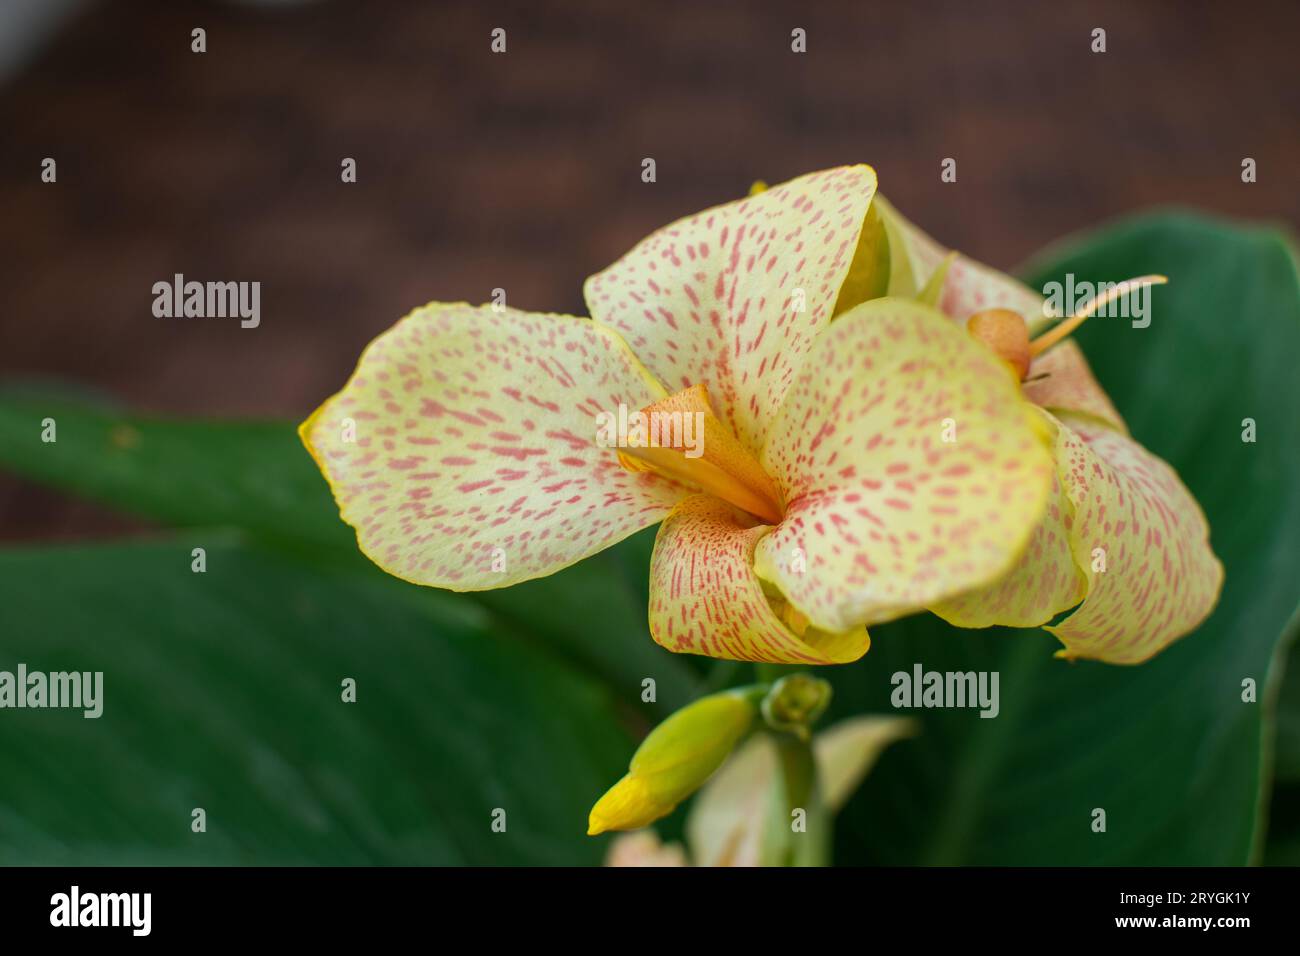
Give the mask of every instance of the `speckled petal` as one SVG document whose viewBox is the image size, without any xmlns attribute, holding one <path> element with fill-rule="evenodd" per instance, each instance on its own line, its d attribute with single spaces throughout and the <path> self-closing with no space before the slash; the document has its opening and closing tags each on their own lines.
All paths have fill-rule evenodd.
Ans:
<svg viewBox="0 0 1300 956">
<path fill-rule="evenodd" d="M 1200 624 L 1217 603 L 1224 570 L 1209 546 L 1207 523 L 1200 507 L 1169 466 L 1128 437 L 1089 418 L 1063 414 L 1058 440 L 1058 468 L 1074 510 L 1070 535 L 1076 562 L 1089 581 L 1089 593 L 1079 608 L 1057 626 L 1047 628 L 1065 644 L 1061 657 L 1096 659 L 1112 663 L 1141 663 Z"/>
<path fill-rule="evenodd" d="M 974 313 L 985 309 L 1004 308 L 1016 311 L 1024 317 L 1032 332 L 1047 324 L 1043 297 L 1012 277 L 958 253 L 950 265 L 937 303 L 943 313 L 963 323 Z M 890 296 L 916 296 L 950 252 L 905 218 L 882 197 L 877 196 L 875 205 L 885 224 L 890 244 L 891 279 L 889 289 Z"/>
<path fill-rule="evenodd" d="M 322 405 L 299 430 L 331 487 L 343 519 L 356 529 L 360 549 L 387 572 L 416 583 L 462 591 L 501 587 L 555 572 L 663 518 L 684 494 L 678 485 L 654 474 L 629 472 L 619 464 L 615 450 L 596 446 L 598 412 L 617 412 L 619 402 L 637 410 L 665 394 L 616 335 L 586 319 L 436 302 L 415 311 L 369 345 L 345 388 Z"/>
<path fill-rule="evenodd" d="M 650 629 L 654 640 L 671 651 L 735 660 L 801 664 L 845 663 L 862 657 L 870 643 L 862 628 L 846 629 L 846 633 L 825 634 L 811 629 L 800 637 L 779 617 L 752 568 L 754 547 L 771 528 L 756 523 L 719 499 L 698 494 L 683 501 L 660 527 L 651 564 L 650 599 Z"/>
<path fill-rule="evenodd" d="M 868 302 L 841 316 L 821 337 L 791 389 L 760 459 L 782 490 L 788 507 L 782 524 L 758 543 L 755 568 L 760 577 L 775 583 L 787 599 L 817 627 L 832 631 L 889 620 L 998 579 L 1014 565 L 1046 508 L 1052 484 L 1051 429 L 1024 399 L 1008 366 L 940 312 L 911 300 L 887 298 Z"/>
<path fill-rule="evenodd" d="M 929 609 L 950 623 L 960 627 L 982 628 L 996 625 L 1027 628 L 1043 625 L 1062 612 L 1076 606 L 1086 593 L 1087 581 L 1075 562 L 1068 530 L 1072 521 L 1072 508 L 1060 479 L 1054 476 L 1053 487 L 1046 512 L 1036 527 L 1028 545 L 1011 572 L 992 584 L 932 605 Z"/>
<path fill-rule="evenodd" d="M 758 448 L 805 353 L 830 316 L 850 267 L 877 179 L 869 166 L 853 166 L 814 173 L 687 218 L 654 233 L 608 269 L 588 279 L 584 292 L 592 317 L 620 332 L 643 363 L 672 391 L 706 383 L 723 421 L 751 448 Z"/>
<path fill-rule="evenodd" d="M 1025 397 L 1036 404 L 1055 412 L 1073 412 L 1091 415 L 1126 434 L 1128 430 L 1122 418 L 1095 378 L 1080 348 L 1071 338 L 1046 351 L 1033 360 L 1024 387 Z"/>
</svg>

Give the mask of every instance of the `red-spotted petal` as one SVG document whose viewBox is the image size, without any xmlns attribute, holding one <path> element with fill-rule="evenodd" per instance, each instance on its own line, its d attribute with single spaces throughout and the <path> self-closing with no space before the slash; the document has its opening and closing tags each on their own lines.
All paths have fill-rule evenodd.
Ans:
<svg viewBox="0 0 1300 956">
<path fill-rule="evenodd" d="M 993 583 L 931 606 L 930 610 L 950 623 L 960 627 L 981 628 L 997 625 L 1027 628 L 1045 624 L 1063 611 L 1076 606 L 1086 593 L 1087 580 L 1075 563 L 1069 531 L 1073 516 L 1073 509 L 1060 478 L 1054 475 L 1053 488 L 1045 514 L 1035 528 L 1029 544 L 1010 573 Z"/>
<path fill-rule="evenodd" d="M 385 570 L 412 582 L 462 591 L 501 587 L 554 572 L 662 519 L 685 493 L 676 484 L 653 474 L 629 472 L 619 464 L 615 450 L 596 446 L 599 412 L 616 413 L 620 402 L 635 410 L 663 397 L 663 391 L 614 333 L 582 318 L 436 302 L 413 312 L 367 347 L 350 382 L 300 426 L 300 434 L 331 486 L 343 518 L 356 529 L 360 549 Z"/>
<path fill-rule="evenodd" d="M 1038 412 L 1021 397 L 1018 383 L 1007 365 L 938 311 L 912 300 L 887 298 L 870 301 L 839 317 L 820 338 L 789 393 L 762 455 L 762 463 L 784 492 L 787 508 L 782 524 L 758 543 L 755 569 L 815 625 L 830 632 L 888 620 L 997 579 L 1013 566 L 1045 509 L 1052 482 L 1051 434 Z"/>
<path fill-rule="evenodd" d="M 584 294 L 593 318 L 620 331 L 641 361 L 672 391 L 706 383 L 720 416 L 749 448 L 758 448 L 791 380 L 819 330 L 830 320 L 837 297 L 848 273 L 877 180 L 870 166 L 852 166 L 815 173 L 687 218 L 654 233 L 608 269 L 588 279 Z"/>
<path fill-rule="evenodd" d="M 1066 645 L 1061 656 L 1119 663 L 1141 663 L 1200 624 L 1217 603 L 1224 570 L 1209 546 L 1207 522 L 1199 506 L 1171 468 L 1132 439 L 1087 417 L 1062 415 L 1058 439 L 1058 468 L 1074 510 L 1070 534 L 1076 564 L 1088 578 L 1089 590 L 1083 604 L 1061 623 L 1048 629 Z"/>
<path fill-rule="evenodd" d="M 1025 318 L 1031 332 L 1047 323 L 1043 297 L 1014 278 L 958 253 L 949 266 L 937 304 L 945 314 L 963 323 L 973 314 L 986 309 L 1003 308 L 1015 311 Z M 884 221 L 890 244 L 891 278 L 888 292 L 892 296 L 915 296 L 926 284 L 950 252 L 904 217 L 882 197 L 878 196 L 875 201 L 877 210 Z"/>
<path fill-rule="evenodd" d="M 684 500 L 660 526 L 651 565 L 650 600 L 650 628 L 654 640 L 669 650 L 734 660 L 800 664 L 846 663 L 860 658 L 870 645 L 865 629 L 853 628 L 844 633 L 822 633 L 811 627 L 799 635 L 776 614 L 783 605 L 778 596 L 775 607 L 752 569 L 754 548 L 771 527 L 755 523 L 717 498 L 697 494 Z"/>
<path fill-rule="evenodd" d="M 1055 412 L 1073 412 L 1091 415 L 1126 434 L 1128 430 L 1121 416 L 1095 378 L 1079 346 L 1070 338 L 1035 358 L 1032 363 L 1024 387 L 1025 397 L 1036 404 Z"/>
</svg>

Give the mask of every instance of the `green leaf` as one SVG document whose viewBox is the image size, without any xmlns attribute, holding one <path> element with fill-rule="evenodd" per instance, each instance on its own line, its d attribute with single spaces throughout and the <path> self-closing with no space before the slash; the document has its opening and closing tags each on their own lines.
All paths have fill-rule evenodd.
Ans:
<svg viewBox="0 0 1300 956">
<path fill-rule="evenodd" d="M 632 744 L 620 724 L 611 693 L 526 639 L 495 626 L 489 614 L 470 602 L 382 577 L 309 567 L 211 531 L 173 540 L 89 547 L 0 551 L 0 581 L 4 582 L 0 669 L 103 671 L 103 715 L 91 720 L 72 710 L 5 710 L 0 720 L 0 863 L 367 864 L 573 864 L 598 862 L 604 846 L 584 836 L 587 808 L 624 769 Z M 191 572 L 191 547 L 205 547 L 207 571 Z M 191 832 L 192 809 L 206 811 L 206 833 Z M 342 701 L 343 679 L 356 680 L 356 702 Z M 491 829 L 496 809 L 505 810 L 505 833 Z"/>
<path fill-rule="evenodd" d="M 289 423 L 249 421 L 226 422 L 176 419 L 137 415 L 54 396 L 8 390 L 0 393 L 0 465 L 28 478 L 176 528 L 231 527 L 295 555 L 370 572 L 372 567 L 356 548 L 354 533 L 341 521 L 326 484 Z M 698 682 L 685 662 L 650 642 L 646 622 L 647 572 L 635 576 L 618 556 L 604 553 L 550 578 L 501 592 L 478 592 L 469 597 L 608 680 L 629 700 L 639 700 L 644 679 L 655 679 L 657 703 L 645 717 L 652 724 L 694 698 Z M 42 421 L 55 419 L 57 442 L 42 442 Z M 646 546 L 645 534 L 625 552 L 639 554 Z"/>
<path fill-rule="evenodd" d="M 595 799 L 622 773 L 633 747 L 623 725 L 650 726 L 696 697 L 697 679 L 687 663 L 651 643 L 646 632 L 646 579 L 627 564 L 646 551 L 646 536 L 552 577 L 502 592 L 453 595 L 390 579 L 361 556 L 315 467 L 288 423 L 187 421 L 130 414 L 78 400 L 8 390 L 0 396 L 0 463 L 22 475 L 188 532 L 184 543 L 73 551 L 0 553 L 0 579 L 23 600 L 7 600 L 0 644 L 0 668 L 54 658 L 44 669 L 103 669 L 120 696 L 106 717 L 94 722 L 26 711 L 0 729 L 31 731 L 4 752 L 50 761 L 39 774 L 16 763 L 0 803 L 0 860 L 368 862 L 598 862 L 603 846 L 585 836 L 586 815 Z M 268 656 L 289 666 L 293 685 L 326 683 L 287 703 L 268 696 L 261 711 L 241 686 L 256 662 Z M 162 813 L 155 800 L 141 798 L 136 781 L 206 807 L 211 821 L 206 843 L 192 844 L 186 817 L 149 824 L 139 812 Z M 385 709 L 358 730 L 338 702 L 340 677 L 312 672 L 330 659 L 360 683 L 361 702 Z M 490 832 L 480 804 L 489 795 L 498 802 L 527 799 L 513 844 Z M 303 805 L 260 807 L 270 797 L 245 779 L 256 770 L 306 794 Z M 197 756 L 176 762 L 181 741 L 168 738 L 177 687 L 197 712 L 183 724 Z M 114 740 L 137 740 L 139 759 L 117 752 L 118 767 L 100 761 L 102 732 L 112 724 Z M 121 644 L 138 666 L 113 680 L 109 667 L 90 664 Z M 202 791 L 227 778 L 215 798 L 231 804 L 238 818 L 220 829 Z M 79 798 L 47 803 L 41 796 L 54 778 L 77 783 Z M 189 552 L 192 544 L 208 547 L 208 573 L 191 574 Z M 215 716 L 224 697 L 243 715 L 227 727 Z M 40 441 L 45 418 L 56 419 L 57 442 Z M 120 819 L 137 833 L 134 842 L 102 821 Z M 644 679 L 655 680 L 655 701 L 642 701 Z M 297 764 L 304 753 L 314 760 L 311 780 Z M 493 752 L 513 765 L 498 773 Z M 363 779 L 348 790 L 350 767 Z M 62 765 L 84 769 L 59 778 Z"/>
<path fill-rule="evenodd" d="M 1268 832 L 1263 862 L 1272 865 L 1300 866 L 1300 659 L 1293 643 L 1289 651 L 1285 673 L 1278 687 L 1278 704 L 1275 731 L 1274 788 L 1269 807 Z"/>
<path fill-rule="evenodd" d="M 890 712 L 890 676 L 921 662 L 928 671 L 999 671 L 1001 714 L 982 720 L 975 710 L 917 710 L 921 735 L 889 750 L 839 821 L 839 862 L 1056 865 L 1240 865 L 1258 856 L 1269 784 L 1269 702 L 1264 690 L 1280 677 L 1278 662 L 1300 595 L 1300 497 L 1294 493 L 1300 469 L 1300 401 L 1294 367 L 1300 352 L 1300 295 L 1292 252 L 1279 234 L 1176 211 L 1138 219 L 1059 247 L 1032 267 L 1031 286 L 1074 272 L 1077 281 L 1117 280 L 1146 273 L 1168 274 L 1171 285 L 1154 291 L 1151 327 L 1139 330 L 1123 319 L 1092 318 L 1077 335 L 1090 363 L 1139 440 L 1173 465 L 1207 512 L 1214 548 L 1226 566 L 1222 603 L 1203 626 L 1146 664 L 1130 667 L 1055 660 L 1056 642 L 1044 631 L 958 631 L 927 615 L 872 629 L 872 651 L 857 666 L 835 669 L 835 713 Z M 1242 680 L 1258 683 L 1259 703 L 1242 702 Z M 1244 418 L 1257 422 L 1257 442 L 1242 442 Z M 1092 832 L 1094 809 L 1106 812 L 1106 833 Z"/>
<path fill-rule="evenodd" d="M 1278 685 L 1278 704 L 1275 731 L 1275 743 L 1276 751 L 1274 770 L 1277 782 L 1300 788 L 1300 657 L 1292 647 L 1284 674 Z"/>
<path fill-rule="evenodd" d="M 502 590 L 475 592 L 472 599 L 495 612 L 499 617 L 540 638 L 552 647 L 564 649 L 611 685 L 622 700 L 637 702 L 649 727 L 699 697 L 705 690 L 685 658 L 671 653 L 651 641 L 648 628 L 648 561 L 634 573 L 622 557 L 642 553 L 647 535 L 652 541 L 655 529 L 649 529 L 614 550 L 596 555 L 558 574 Z M 654 701 L 644 701 L 647 678 L 654 681 Z"/>
<path fill-rule="evenodd" d="M 28 478 L 173 527 L 237 527 L 259 537 L 351 552 L 355 547 L 352 532 L 338 518 L 325 483 L 287 422 L 213 422 L 134 415 L 53 395 L 35 396 L 25 391 L 0 391 L 0 465 Z M 44 420 L 54 419 L 57 441 L 41 441 Z"/>
</svg>

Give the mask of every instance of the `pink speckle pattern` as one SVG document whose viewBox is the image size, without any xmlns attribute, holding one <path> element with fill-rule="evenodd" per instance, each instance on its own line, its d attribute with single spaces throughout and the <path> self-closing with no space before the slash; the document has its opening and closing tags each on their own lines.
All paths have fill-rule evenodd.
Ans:
<svg viewBox="0 0 1300 956">
<path fill-rule="evenodd" d="M 1042 298 L 1008 277 L 959 256 L 950 267 L 938 311 L 906 299 L 877 299 L 829 321 L 876 187 L 874 172 L 860 165 L 817 173 L 667 226 L 586 285 L 587 303 L 599 321 L 451 303 L 418 309 L 370 345 L 346 388 L 323 405 L 300 429 L 366 555 L 398 578 L 456 590 L 502 587 L 555 572 L 663 519 L 651 567 L 650 627 L 655 640 L 670 650 L 740 660 L 819 665 L 857 660 L 869 647 L 865 626 L 929 607 L 961 626 L 1036 625 L 1077 607 L 1053 632 L 1066 645 L 1062 655 L 1135 664 L 1198 625 L 1216 602 L 1224 571 L 1210 549 L 1204 515 L 1170 468 L 1134 442 L 1073 341 L 1060 344 L 1035 360 L 1023 395 L 1061 418 L 1027 404 L 1008 368 L 955 323 L 984 308 L 1013 308 L 1033 323 L 1042 317 Z M 598 413 L 647 407 L 673 390 L 708 385 L 721 418 L 758 457 L 783 494 L 785 515 L 775 528 L 649 471 L 629 471 L 594 439 Z M 886 206 L 896 262 L 906 261 L 920 286 L 941 263 L 947 251 Z M 786 601 L 812 623 L 797 633 L 776 612 Z M 1106 571 L 1091 569 L 1096 547 L 1106 549 Z"/>
<path fill-rule="evenodd" d="M 1031 365 L 1023 390 L 1026 398 L 1040 406 L 1056 412 L 1075 412 L 1094 416 L 1125 434 L 1129 431 L 1124 421 L 1095 378 L 1080 348 L 1073 339 L 1067 339 L 1035 358 Z"/>
<path fill-rule="evenodd" d="M 777 618 L 752 568 L 754 548 L 771 527 L 745 520 L 735 509 L 711 495 L 695 495 L 684 500 L 660 526 L 651 565 L 649 628 L 655 641 L 669 650 L 731 660 L 799 664 L 843 663 L 858 659 L 868 648 L 866 631 L 836 636 L 827 648 L 817 648 L 799 638 Z"/>
<path fill-rule="evenodd" d="M 773 582 L 818 628 L 831 631 L 888 620 L 989 582 L 1010 571 L 1044 510 L 1052 485 L 1051 431 L 1024 400 L 1009 368 L 958 326 L 924 305 L 901 298 L 867 301 L 838 318 L 820 338 L 791 389 L 762 454 L 762 463 L 783 491 L 788 505 L 784 520 L 756 549 L 757 574 Z"/>
<path fill-rule="evenodd" d="M 414 312 L 370 344 L 350 382 L 303 425 L 302 435 L 330 484 L 344 520 L 355 528 L 361 550 L 388 572 L 411 582 L 462 591 L 501 587 L 555 572 L 663 519 L 685 494 L 681 486 L 651 473 L 631 473 L 620 466 L 613 451 L 596 445 L 597 413 L 616 410 L 620 402 L 635 410 L 663 396 L 618 336 L 586 319 L 459 304 L 430 304 Z M 346 418 L 355 421 L 355 442 L 344 441 Z"/>
<path fill-rule="evenodd" d="M 1058 444 L 1058 467 L 1074 512 L 1071 532 L 1076 562 L 1089 579 L 1089 591 L 1082 605 L 1059 625 L 1048 629 L 1066 645 L 1061 656 L 1126 664 L 1141 663 L 1199 625 L 1216 605 L 1224 571 L 1209 545 L 1207 523 L 1201 509 L 1172 469 L 1129 437 L 1087 418 L 1062 415 Z M 1093 551 L 1100 547 L 1105 553 L 1105 572 L 1093 570 Z"/>
<path fill-rule="evenodd" d="M 1003 308 L 1017 312 L 1024 318 L 1032 330 L 1046 321 L 1042 298 L 1021 283 L 1006 275 L 959 254 L 952 263 L 946 275 L 939 302 L 940 309 L 947 315 L 963 324 L 973 314 L 986 309 Z"/>
<path fill-rule="evenodd" d="M 588 279 L 584 290 L 591 316 L 621 333 L 639 358 L 671 392 L 700 383 L 707 385 L 720 417 L 750 448 L 758 448 L 816 335 L 829 322 L 836 299 L 847 274 L 876 184 L 875 173 L 867 166 L 837 168 L 804 176 L 750 197 L 691 216 L 654 233 L 608 269 Z"/>
<path fill-rule="evenodd" d="M 930 609 L 945 620 L 959 627 L 980 628 L 998 625 L 1024 628 L 1041 626 L 1063 611 L 1076 606 L 1086 594 L 1086 578 L 1076 565 L 1069 532 L 1072 522 L 1072 508 L 1060 479 L 1055 474 L 1046 512 L 1036 526 L 1027 547 L 1011 572 L 993 584 L 932 605 Z"/>
</svg>

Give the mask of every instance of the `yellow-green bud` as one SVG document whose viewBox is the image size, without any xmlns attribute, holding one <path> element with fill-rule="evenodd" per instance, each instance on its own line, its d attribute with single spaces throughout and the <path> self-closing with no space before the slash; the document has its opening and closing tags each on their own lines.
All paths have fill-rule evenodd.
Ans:
<svg viewBox="0 0 1300 956">
<path fill-rule="evenodd" d="M 649 734 L 633 756 L 628 773 L 602 796 L 591 810 L 588 834 L 593 835 L 610 830 L 637 829 L 665 816 L 703 784 L 721 765 L 741 738 L 749 731 L 757 714 L 757 700 L 765 688 L 741 688 L 705 697 L 674 713 Z"/>
</svg>

